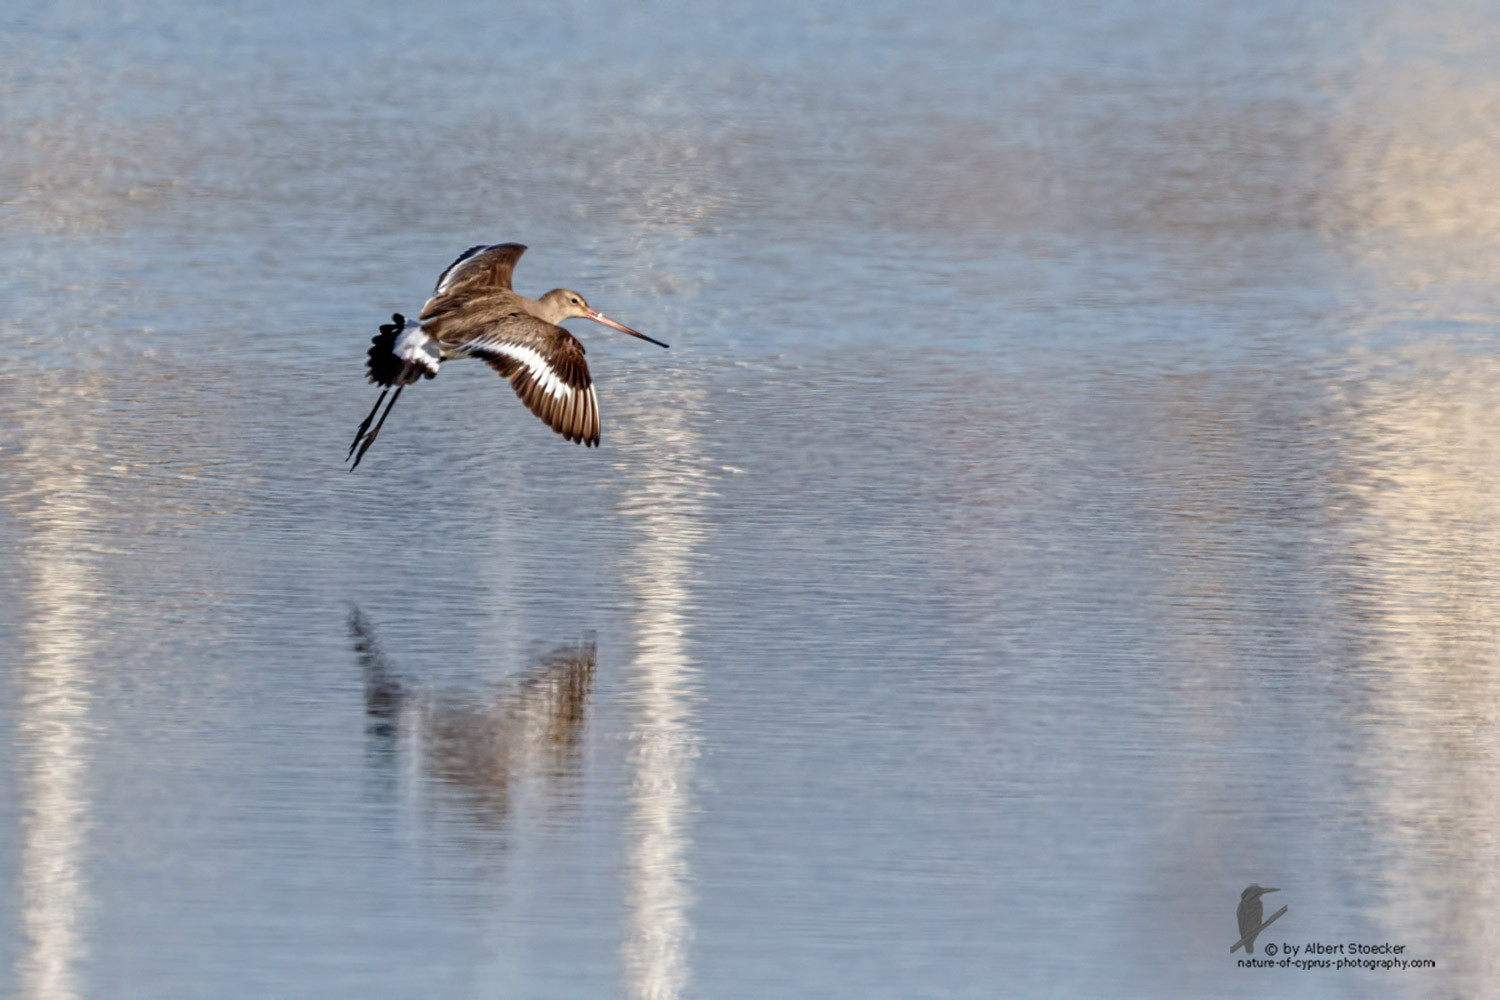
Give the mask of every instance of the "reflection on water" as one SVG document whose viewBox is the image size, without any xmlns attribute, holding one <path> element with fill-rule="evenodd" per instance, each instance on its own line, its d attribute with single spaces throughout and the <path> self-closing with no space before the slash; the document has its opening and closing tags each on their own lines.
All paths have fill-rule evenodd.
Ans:
<svg viewBox="0 0 1500 1000">
<path fill-rule="evenodd" d="M 369 622 L 357 606 L 350 609 L 348 625 L 354 649 L 363 673 L 366 713 L 370 720 L 369 733 L 388 749 L 397 740 L 400 715 L 407 693 L 396 670 L 388 660 Z"/>
<path fill-rule="evenodd" d="M 27 813 L 21 847 L 22 928 L 32 944 L 19 963 L 19 996 L 41 1000 L 60 1000 L 80 996 L 75 979 L 76 966 L 87 952 L 85 935 L 88 893 L 81 868 L 89 824 L 87 734 L 90 701 L 80 672 L 91 624 L 77 613 L 76 592 L 91 585 L 84 571 L 55 542 L 41 539 L 35 551 L 35 595 L 50 608 L 34 617 L 27 657 L 29 663 L 20 678 L 23 711 L 18 746 L 31 764 L 23 777 L 22 807 Z"/>
<path fill-rule="evenodd" d="M 1338 169 L 1326 198 L 1328 235 L 1378 287 L 1382 308 L 1372 319 L 1386 324 L 1399 318 L 1493 320 L 1493 276 L 1500 245 L 1500 208 L 1490 196 L 1500 182 L 1500 156 L 1488 112 L 1500 95 L 1500 76 L 1488 62 L 1474 57 L 1500 40 L 1492 12 L 1481 4 L 1450 2 L 1422 9 L 1392 4 L 1364 23 L 1362 44 L 1355 54 L 1348 87 L 1339 93 L 1329 128 L 1338 141 Z"/>
<path fill-rule="evenodd" d="M 87 456 L 92 449 L 91 437 L 59 435 L 70 410 L 91 403 L 81 392 L 60 391 L 39 410 L 22 419 L 20 472 L 37 504 L 27 515 L 28 539 L 23 569 L 27 604 L 19 669 L 12 682 L 19 695 L 18 754 L 22 819 L 20 844 L 20 928 L 30 944 L 16 963 L 17 995 L 26 1000 L 70 1000 L 83 995 L 77 980 L 78 965 L 86 956 L 90 895 L 83 868 L 91 822 L 89 765 L 91 704 L 89 666 L 98 626 L 92 598 L 99 585 L 83 547 L 94 525 L 84 473 L 61 456 Z"/>
<path fill-rule="evenodd" d="M 423 691 L 403 682 L 383 652 L 371 624 L 357 607 L 349 613 L 349 628 L 363 673 L 370 736 L 380 746 L 379 759 L 391 760 L 404 739 L 425 773 L 460 793 L 459 801 L 482 823 L 502 829 L 508 818 L 515 784 L 520 781 L 541 780 L 551 785 L 576 781 L 581 769 L 581 740 L 594 680 L 596 658 L 594 642 L 558 647 L 511 680 L 487 692 Z"/>
<path fill-rule="evenodd" d="M 699 445 L 684 415 L 697 400 L 691 392 L 670 400 L 647 401 L 631 426 L 645 461 L 633 470 L 638 479 L 622 492 L 620 508 L 642 537 L 631 553 L 628 579 L 639 605 L 632 622 L 637 655 L 632 666 L 633 816 L 630 823 L 632 842 L 626 874 L 629 916 L 623 958 L 631 995 L 652 1000 L 670 1000 L 681 995 L 689 982 L 691 868 L 689 860 L 692 774 L 698 739 L 692 708 L 694 670 L 688 647 L 694 601 L 688 581 L 694 555 L 703 540 Z"/>
<path fill-rule="evenodd" d="M 1355 714 L 1366 734 L 1358 766 L 1374 812 L 1383 817 L 1377 848 L 1389 884 L 1372 890 L 1380 899 L 1375 925 L 1392 939 L 1441 940 L 1474 996 L 1488 994 L 1500 971 L 1494 918 L 1500 887 L 1493 864 L 1480 864 L 1456 879 L 1422 845 L 1440 839 L 1451 854 L 1478 859 L 1493 856 L 1500 804 L 1500 677 L 1495 670 L 1497 581 L 1500 577 L 1500 436 L 1500 364 L 1493 358 L 1468 358 L 1438 348 L 1404 352 L 1390 370 L 1372 371 L 1355 392 L 1340 400 L 1352 431 L 1349 461 L 1348 566 L 1334 585 L 1350 618 L 1361 623 L 1362 660 L 1373 668 Z"/>
</svg>

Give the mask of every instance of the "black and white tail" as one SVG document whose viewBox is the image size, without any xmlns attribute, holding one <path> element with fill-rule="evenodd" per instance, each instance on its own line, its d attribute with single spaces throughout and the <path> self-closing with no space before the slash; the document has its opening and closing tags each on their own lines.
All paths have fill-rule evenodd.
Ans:
<svg viewBox="0 0 1500 1000">
<path fill-rule="evenodd" d="M 367 380 L 387 388 L 408 384 L 423 376 L 431 378 L 437 374 L 440 357 L 438 346 L 426 333 L 420 322 L 408 320 L 400 313 L 394 313 L 391 323 L 381 325 L 367 353 Z"/>
<path fill-rule="evenodd" d="M 441 356 L 437 343 L 427 335 L 420 322 L 410 321 L 397 312 L 389 324 L 381 325 L 368 350 L 367 380 L 383 387 L 375 405 L 359 427 L 345 460 L 354 459 L 350 471 L 356 468 L 375 439 L 404 387 L 422 377 L 433 378 L 437 373 Z M 387 394 L 393 386 L 396 390 L 372 431 L 370 426 Z"/>
</svg>

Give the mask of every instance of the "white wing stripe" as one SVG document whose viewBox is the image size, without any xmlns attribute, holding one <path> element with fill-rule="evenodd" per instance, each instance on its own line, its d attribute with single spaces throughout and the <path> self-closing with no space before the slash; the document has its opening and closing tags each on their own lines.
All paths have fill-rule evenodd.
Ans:
<svg viewBox="0 0 1500 1000">
<path fill-rule="evenodd" d="M 571 395 L 573 388 L 559 377 L 541 354 L 532 348 L 526 346 L 492 340 L 477 340 L 467 344 L 469 348 L 486 352 L 502 354 L 526 366 L 532 377 L 550 396 L 561 398 Z"/>
</svg>

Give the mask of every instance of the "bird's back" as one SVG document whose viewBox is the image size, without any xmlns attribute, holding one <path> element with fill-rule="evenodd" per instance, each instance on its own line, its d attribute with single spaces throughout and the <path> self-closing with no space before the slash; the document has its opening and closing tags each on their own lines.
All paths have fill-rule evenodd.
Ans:
<svg viewBox="0 0 1500 1000">
<path fill-rule="evenodd" d="M 532 315 L 527 308 L 528 300 L 512 292 L 498 291 L 470 294 L 460 291 L 436 296 L 429 300 L 422 312 L 420 321 L 431 336 L 442 343 L 452 345 L 467 341 L 515 317 Z"/>
</svg>

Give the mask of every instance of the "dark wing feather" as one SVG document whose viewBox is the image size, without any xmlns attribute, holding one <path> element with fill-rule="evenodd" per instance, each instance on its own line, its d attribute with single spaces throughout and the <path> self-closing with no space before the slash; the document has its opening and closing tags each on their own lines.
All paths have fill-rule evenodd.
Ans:
<svg viewBox="0 0 1500 1000">
<path fill-rule="evenodd" d="M 486 331 L 452 346 L 483 360 L 509 381 L 521 401 L 551 428 L 569 440 L 593 447 L 600 441 L 600 424 L 597 400 L 581 343 L 561 328 L 526 314 L 515 314 L 493 323 Z"/>
<path fill-rule="evenodd" d="M 463 289 L 469 292 L 496 291 L 511 291 L 514 266 L 528 247 L 515 243 L 470 247 L 442 272 L 435 285 L 434 296 Z"/>
</svg>

